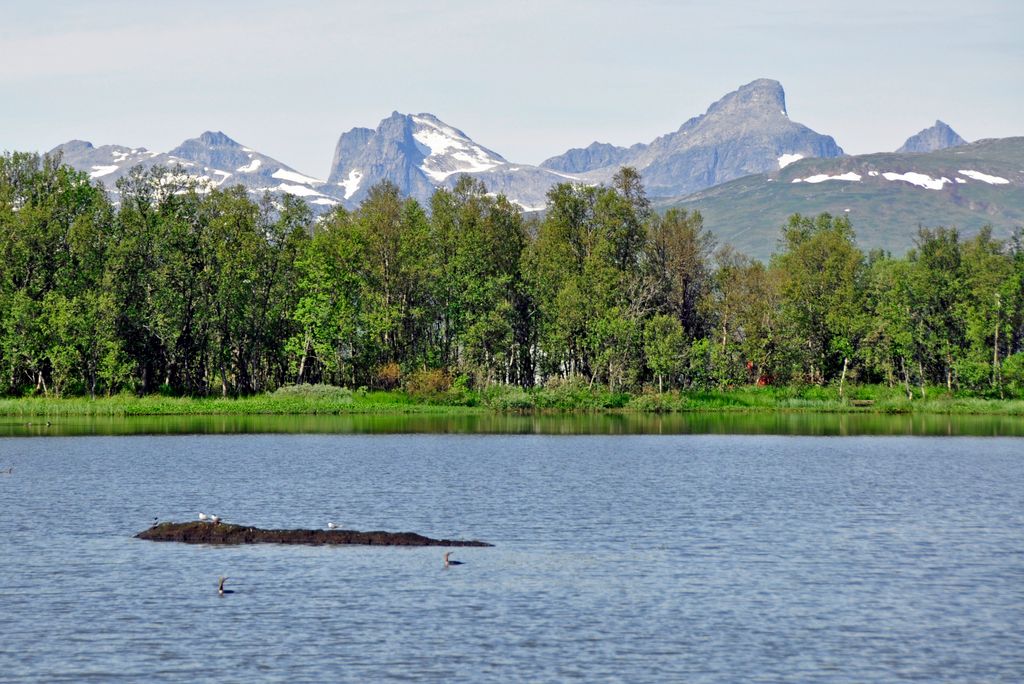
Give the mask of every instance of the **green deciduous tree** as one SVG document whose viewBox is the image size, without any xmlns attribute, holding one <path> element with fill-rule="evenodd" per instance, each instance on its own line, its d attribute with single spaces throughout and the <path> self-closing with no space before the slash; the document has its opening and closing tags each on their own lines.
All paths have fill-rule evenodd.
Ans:
<svg viewBox="0 0 1024 684">
<path fill-rule="evenodd" d="M 864 256 L 855 244 L 852 226 L 847 218 L 822 214 L 816 217 L 805 217 L 798 214 L 792 217 L 783 231 L 784 250 L 773 258 L 772 267 L 780 274 L 783 312 L 801 341 L 800 363 L 810 381 L 817 383 L 839 378 L 857 349 L 861 337 L 863 277 L 865 272 Z"/>
</svg>

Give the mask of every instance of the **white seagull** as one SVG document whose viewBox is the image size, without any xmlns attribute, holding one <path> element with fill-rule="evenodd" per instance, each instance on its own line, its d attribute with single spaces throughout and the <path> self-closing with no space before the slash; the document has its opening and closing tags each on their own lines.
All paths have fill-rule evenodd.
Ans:
<svg viewBox="0 0 1024 684">
<path fill-rule="evenodd" d="M 198 515 L 198 519 L 201 521 L 206 521 L 208 518 L 207 514 L 203 513 L 204 512 L 199 512 Z"/>
<path fill-rule="evenodd" d="M 331 530 L 337 529 L 338 526 L 333 522 L 329 522 L 327 523 L 327 527 L 330 531 Z"/>
<path fill-rule="evenodd" d="M 220 523 L 220 517 L 216 515 L 212 515 L 211 514 L 210 519 L 212 523 L 216 524 Z"/>
</svg>

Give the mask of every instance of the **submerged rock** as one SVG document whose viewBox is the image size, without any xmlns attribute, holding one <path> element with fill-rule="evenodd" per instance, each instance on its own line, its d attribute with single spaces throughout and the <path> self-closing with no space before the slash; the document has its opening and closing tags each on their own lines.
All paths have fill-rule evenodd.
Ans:
<svg viewBox="0 0 1024 684">
<path fill-rule="evenodd" d="M 263 543 L 320 545 L 334 544 L 345 545 L 416 546 L 485 547 L 493 546 L 485 542 L 472 540 L 438 540 L 410 532 L 396 532 L 376 531 L 295 529 L 291 530 L 271 530 L 231 524 L 191 521 L 182 523 L 170 522 L 161 523 L 135 535 L 139 539 L 199 544 L 221 544 L 225 545 Z"/>
</svg>

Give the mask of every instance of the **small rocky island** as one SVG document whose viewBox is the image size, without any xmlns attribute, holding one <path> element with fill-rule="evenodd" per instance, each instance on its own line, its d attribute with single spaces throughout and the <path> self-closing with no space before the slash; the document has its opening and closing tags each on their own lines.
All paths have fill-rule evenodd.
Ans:
<svg viewBox="0 0 1024 684">
<path fill-rule="evenodd" d="M 274 530 L 216 522 L 193 521 L 189 522 L 163 522 L 137 534 L 136 538 L 154 541 L 226 545 L 264 543 L 318 545 L 438 546 L 459 547 L 488 547 L 492 545 L 483 541 L 434 539 L 410 532 L 362 531 L 336 529 L 328 530 L 298 529 L 286 530 Z"/>
</svg>

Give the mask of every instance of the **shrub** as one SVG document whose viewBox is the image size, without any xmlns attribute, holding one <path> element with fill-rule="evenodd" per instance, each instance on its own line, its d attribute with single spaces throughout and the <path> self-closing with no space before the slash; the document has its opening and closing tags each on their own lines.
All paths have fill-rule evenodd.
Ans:
<svg viewBox="0 0 1024 684">
<path fill-rule="evenodd" d="M 352 390 L 328 384 L 299 384 L 282 386 L 272 393 L 274 397 L 330 400 L 352 401 Z"/>
<path fill-rule="evenodd" d="M 629 408 L 639 411 L 644 412 L 662 413 L 675 411 L 676 407 L 673 403 L 674 395 L 660 393 L 648 392 L 635 397 L 629 404 Z"/>
<path fill-rule="evenodd" d="M 472 388 L 472 382 L 469 376 L 463 374 L 455 377 L 446 393 L 445 402 L 451 405 L 464 406 L 475 406 L 479 404 L 480 400 L 479 393 Z"/>
<path fill-rule="evenodd" d="M 492 393 L 488 395 L 486 405 L 493 410 L 507 412 L 518 411 L 529 411 L 535 409 L 535 402 L 533 396 L 528 392 L 519 388 L 515 388 L 505 391 Z"/>
<path fill-rule="evenodd" d="M 378 368 L 375 374 L 375 385 L 381 389 L 392 390 L 398 387 L 401 381 L 402 375 L 400 366 L 396 363 L 392 362 L 383 365 Z"/>
<path fill-rule="evenodd" d="M 438 399 L 452 386 L 452 379 L 445 370 L 441 369 L 414 370 L 405 380 L 405 390 L 412 396 L 423 399 Z"/>
</svg>

